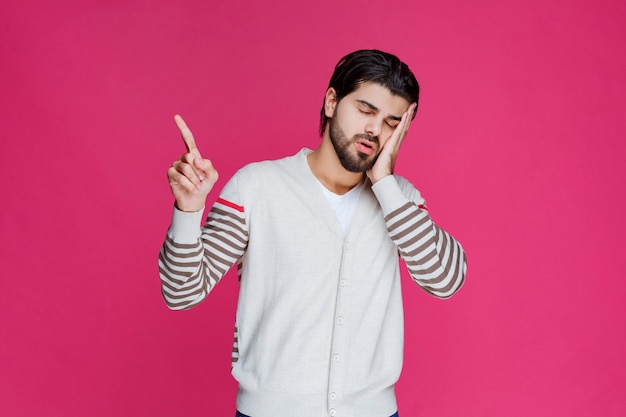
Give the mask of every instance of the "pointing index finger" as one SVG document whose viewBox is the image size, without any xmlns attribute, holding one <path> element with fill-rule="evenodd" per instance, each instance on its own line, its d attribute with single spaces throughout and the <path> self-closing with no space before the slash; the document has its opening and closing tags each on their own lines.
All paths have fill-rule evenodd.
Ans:
<svg viewBox="0 0 626 417">
<path fill-rule="evenodd" d="M 188 152 L 196 154 L 197 156 L 201 156 L 197 147 L 192 133 L 181 116 L 179 115 L 175 115 L 174 120 L 181 134 L 183 140 L 188 151 Z"/>
</svg>

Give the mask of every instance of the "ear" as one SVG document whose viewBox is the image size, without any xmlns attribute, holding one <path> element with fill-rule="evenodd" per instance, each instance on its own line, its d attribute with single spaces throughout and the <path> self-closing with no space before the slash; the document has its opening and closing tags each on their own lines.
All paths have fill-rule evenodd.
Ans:
<svg viewBox="0 0 626 417">
<path fill-rule="evenodd" d="M 334 88 L 330 87 L 327 91 L 325 97 L 324 105 L 325 115 L 330 118 L 332 118 L 334 114 L 337 103 L 337 96 L 336 92 Z"/>
</svg>

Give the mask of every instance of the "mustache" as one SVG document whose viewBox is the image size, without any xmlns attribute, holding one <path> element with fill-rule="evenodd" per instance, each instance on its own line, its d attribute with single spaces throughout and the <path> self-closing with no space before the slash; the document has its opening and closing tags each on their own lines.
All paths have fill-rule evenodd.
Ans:
<svg viewBox="0 0 626 417">
<path fill-rule="evenodd" d="M 357 134 L 353 136 L 353 137 L 355 141 L 360 140 L 366 140 L 371 142 L 377 145 L 379 145 L 379 138 L 368 134 L 361 133 L 363 134 Z"/>
</svg>

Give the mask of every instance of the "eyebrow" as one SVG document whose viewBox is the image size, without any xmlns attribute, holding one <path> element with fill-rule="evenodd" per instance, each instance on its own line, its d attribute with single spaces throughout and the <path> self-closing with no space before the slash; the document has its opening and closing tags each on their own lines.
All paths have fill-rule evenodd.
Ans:
<svg viewBox="0 0 626 417">
<path fill-rule="evenodd" d="M 372 104 L 364 100 L 359 99 L 355 100 L 359 103 L 364 105 L 370 109 L 376 112 L 380 112 L 380 109 Z M 395 121 L 401 121 L 401 115 L 400 117 L 398 116 L 390 115 L 386 117 Z"/>
</svg>

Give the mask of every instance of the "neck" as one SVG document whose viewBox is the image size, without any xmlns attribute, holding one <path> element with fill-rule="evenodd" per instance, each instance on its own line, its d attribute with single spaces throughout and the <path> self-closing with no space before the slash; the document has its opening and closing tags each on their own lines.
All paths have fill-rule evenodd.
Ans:
<svg viewBox="0 0 626 417">
<path fill-rule="evenodd" d="M 309 166 L 314 176 L 331 192 L 342 195 L 348 192 L 362 181 L 365 175 L 364 173 L 356 173 L 348 171 L 342 166 L 326 131 L 319 147 L 307 157 Z"/>
</svg>

